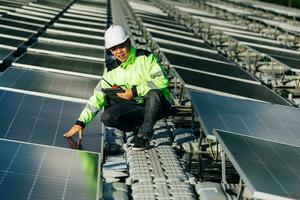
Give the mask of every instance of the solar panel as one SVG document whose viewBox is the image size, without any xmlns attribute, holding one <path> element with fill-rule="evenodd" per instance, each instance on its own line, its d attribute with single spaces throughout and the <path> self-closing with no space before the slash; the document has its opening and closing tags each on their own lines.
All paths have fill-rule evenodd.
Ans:
<svg viewBox="0 0 300 200">
<path fill-rule="evenodd" d="M 281 62 L 287 66 L 291 68 L 300 69 L 300 52 L 298 51 L 294 51 L 294 54 L 290 49 L 286 49 L 282 48 L 282 51 L 274 49 L 266 48 L 268 47 L 264 48 L 250 45 L 251 47 L 252 48 L 258 51 L 266 54 L 276 59 Z M 292 52 L 287 52 L 290 51 Z"/>
<path fill-rule="evenodd" d="M 150 30 L 148 30 L 155 41 L 155 38 L 157 38 L 171 41 L 184 44 L 195 46 L 200 46 L 204 43 L 203 42 L 202 40 L 197 38 L 198 37 L 191 38 L 193 37 L 186 37 L 178 36 L 174 34 L 173 35 L 169 35 L 161 33 L 154 32 Z"/>
<path fill-rule="evenodd" d="M 52 54 L 56 55 L 60 55 L 67 56 L 75 58 L 83 58 L 96 61 L 104 61 L 104 56 L 105 50 L 96 48 L 80 46 L 78 45 L 73 45 L 60 43 L 41 41 L 39 41 L 29 48 L 28 47 L 28 51 L 33 52 L 39 52 Z"/>
<path fill-rule="evenodd" d="M 285 48 L 273 48 L 269 46 L 255 46 L 258 44 L 248 44 L 252 47 L 250 48 L 256 49 L 256 50 L 266 54 L 275 55 L 283 57 L 292 58 L 300 58 L 300 52 Z"/>
<path fill-rule="evenodd" d="M 252 194 L 254 199 L 287 199 L 300 199 L 300 193 L 299 186 L 300 184 L 300 173 L 299 169 L 300 157 L 300 147 L 292 146 L 280 143 L 273 142 L 253 137 L 231 133 L 219 130 L 215 132 L 216 137 L 225 150 L 226 153 L 229 158 Z"/>
<path fill-rule="evenodd" d="M 40 26 L 29 25 L 27 24 L 20 23 L 8 21 L 4 19 L 4 21 L 1 17 L 0 20 L 1 25 L 2 25 L 20 28 L 28 30 L 30 30 L 38 32 L 41 28 Z"/>
<path fill-rule="evenodd" d="M 175 62 L 170 62 L 177 65 L 188 65 L 184 63 L 188 63 L 191 64 L 190 61 L 194 62 L 194 64 L 197 64 L 197 60 L 199 60 L 195 58 L 191 58 L 188 56 L 193 56 L 197 57 L 197 56 L 201 57 L 205 59 L 205 58 L 228 63 L 230 62 L 228 59 L 214 52 L 214 53 L 208 51 L 194 50 L 186 48 L 168 44 L 169 45 L 164 45 L 159 44 L 160 47 L 163 48 L 162 51 L 167 57 L 168 59 L 170 56 L 170 60 L 172 60 Z M 187 56 L 181 56 L 177 57 L 180 53 L 181 55 L 183 53 L 187 53 Z M 175 51 L 175 52 L 168 51 L 169 49 Z M 187 57 L 188 58 L 186 62 L 185 57 Z M 165 49 L 166 47 L 166 51 Z"/>
<path fill-rule="evenodd" d="M 48 23 L 46 22 L 44 22 L 30 18 L 20 17 L 22 16 L 17 16 L 6 14 L 4 18 L 5 18 L 18 21 L 33 23 L 38 24 L 44 25 Z"/>
<path fill-rule="evenodd" d="M 197 78 L 194 72 L 195 79 L 187 77 L 185 74 L 190 72 L 185 72 L 185 70 L 192 69 L 196 72 L 195 70 L 199 70 L 199 72 L 204 71 L 204 72 L 215 73 L 215 75 L 221 75 L 230 77 L 237 78 L 250 81 L 257 82 L 256 79 L 249 74 L 245 71 L 237 66 L 233 64 L 216 62 L 208 60 L 200 59 L 179 55 L 164 52 L 164 56 L 165 55 L 172 65 L 177 65 L 175 66 L 173 67 L 177 69 L 176 70 L 184 80 L 184 81 L 188 82 L 193 85 L 198 85 L 197 81 Z M 176 66 L 181 66 L 187 68 L 185 69 L 178 69 L 178 67 Z M 199 76 L 203 77 L 203 74 L 199 74 Z M 198 83 L 201 85 L 201 82 Z M 195 82 L 192 81 L 195 80 Z"/>
<path fill-rule="evenodd" d="M 102 75 L 104 71 L 104 67 L 105 67 L 103 62 L 98 62 L 86 60 L 70 58 L 66 57 L 52 55 L 42 54 L 33 53 L 27 52 L 13 63 L 11 64 L 14 66 L 18 66 L 29 67 L 33 66 L 35 67 L 55 69 L 67 71 L 77 72 L 86 74 L 101 75 Z"/>
<path fill-rule="evenodd" d="M 7 139 L 53 146 L 67 148 L 73 148 L 74 142 L 79 139 L 75 137 L 73 141 L 63 137 L 63 133 L 67 131 L 75 122 L 84 107 L 84 104 L 71 102 L 60 100 L 17 93 L 0 90 L 0 137 L 6 139 Z M 81 143 L 80 149 L 93 152 L 100 152 L 101 148 L 101 141 L 103 136 L 103 132 L 100 121 L 100 114 L 98 117 L 89 124 L 84 130 L 84 138 Z"/>
<path fill-rule="evenodd" d="M 269 55 L 272 57 L 284 64 L 289 67 L 294 69 L 298 69 L 299 71 L 300 67 L 300 56 L 298 59 L 295 57 L 284 57 L 273 55 Z"/>
<path fill-rule="evenodd" d="M 15 36 L 28 39 L 35 34 L 32 33 L 23 31 L 10 29 L 8 28 L 0 27 L 0 34 L 8 35 L 11 36 Z"/>
<path fill-rule="evenodd" d="M 214 128 L 223 130 L 261 138 L 276 142 L 300 146 L 300 133 L 299 135 L 300 125 L 299 121 L 300 113 L 300 109 L 298 108 L 254 101 L 245 100 L 222 96 L 198 92 L 190 91 L 191 101 L 203 125 L 205 132 L 209 135 L 211 135 Z"/>
<path fill-rule="evenodd" d="M 0 75 L 0 86 L 10 88 L 20 89 L 23 90 L 37 92 L 46 94 L 50 94 L 76 98 L 83 99 L 88 99 L 92 94 L 94 88 L 100 80 L 84 77 L 74 76 L 63 74 L 53 73 L 33 70 L 25 69 L 21 69 L 13 67 L 9 67 L 5 72 Z"/>
<path fill-rule="evenodd" d="M 280 48 L 284 47 L 284 45 L 277 42 L 279 41 L 275 40 L 273 41 L 269 39 L 263 40 L 262 39 L 264 38 L 258 38 L 260 37 L 254 38 L 255 37 L 250 38 L 247 36 L 248 37 L 243 36 L 231 35 L 230 36 L 239 41 L 251 43 L 264 45 L 276 47 Z"/>
<path fill-rule="evenodd" d="M 0 157 L 1 161 L 0 166 L 0 192 L 2 200 L 35 199 L 61 199 L 65 200 L 69 199 L 84 200 L 92 200 L 99 199 L 99 181 L 100 176 L 99 172 L 99 155 L 97 154 L 76 151 L 37 145 L 33 145 L 0 139 Z"/>
<path fill-rule="evenodd" d="M 20 45 L 24 43 L 24 41 L 16 39 L 9 38 L 5 38 L 0 36 L 0 45 L 5 46 L 12 47 L 16 47 L 16 48 L 20 46 Z"/>
<path fill-rule="evenodd" d="M 104 40 L 96 39 L 89 38 L 81 36 L 70 35 L 66 33 L 56 33 L 46 32 L 40 37 L 44 38 L 55 39 L 59 40 L 75 42 L 80 43 L 84 43 L 99 46 L 104 46 Z"/>
<path fill-rule="evenodd" d="M 159 26 L 161 26 L 172 29 L 184 31 L 188 32 L 186 28 L 184 26 L 177 24 L 176 24 L 174 20 L 169 20 L 165 22 L 166 21 L 160 21 L 158 17 L 158 19 L 150 19 L 143 17 L 142 16 L 142 21 L 147 23 Z"/>
<path fill-rule="evenodd" d="M 100 30 L 105 30 L 106 28 L 106 23 L 100 24 L 102 23 L 98 23 L 92 24 L 86 23 L 84 27 L 92 28 Z M 79 23 L 75 21 L 71 22 L 73 21 L 64 21 L 64 18 L 63 17 L 59 19 L 58 22 L 61 23 L 68 25 L 78 26 L 82 26 L 82 23 Z"/>
<path fill-rule="evenodd" d="M 102 37 L 104 36 L 104 31 L 102 32 L 98 32 L 86 30 L 78 28 L 65 27 L 61 27 L 55 26 L 55 23 L 53 28 L 52 28 L 53 30 L 66 31 L 76 33 L 85 34 L 93 36 L 97 36 Z"/>
<path fill-rule="evenodd" d="M 207 89 L 216 92 L 221 92 L 226 93 L 230 95 L 236 95 L 242 97 L 253 99 L 284 105 L 290 105 L 288 102 L 278 95 L 277 95 L 272 91 L 264 86 L 256 84 L 253 84 L 241 81 L 234 80 L 222 77 L 207 74 L 199 73 L 195 77 L 195 72 L 186 70 L 178 69 L 177 67 L 176 71 L 184 81 L 186 84 L 201 88 Z"/>
</svg>

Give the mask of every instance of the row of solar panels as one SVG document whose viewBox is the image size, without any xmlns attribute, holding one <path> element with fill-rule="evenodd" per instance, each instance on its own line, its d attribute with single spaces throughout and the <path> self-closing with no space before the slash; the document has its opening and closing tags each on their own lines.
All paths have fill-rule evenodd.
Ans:
<svg viewBox="0 0 300 200">
<path fill-rule="evenodd" d="M 103 35 L 106 25 L 107 2 L 102 0 L 96 1 L 72 1 L 39 1 L 34 3 L 16 4 L 0 1 L 1 16 L 0 20 L 13 22 L 0 27 L 0 48 L 11 50 L 3 58 L 11 55 L 13 50 L 15 56 L 22 55 L 14 59 L 10 67 L 0 74 L 0 131 L 1 141 L 0 187 L 1 199 L 19 199 L 25 197 L 29 199 L 98 199 L 102 195 L 100 191 L 100 170 L 103 154 L 103 128 L 99 119 L 95 120 L 85 129 L 85 138 L 81 142 L 78 138 L 66 139 L 61 135 L 73 125 L 98 81 L 104 69 L 104 58 Z M 83 150 L 84 151 L 70 150 L 70 148 Z M 22 47 L 28 50 L 26 52 L 22 51 Z M 0 50 L 1 54 L 7 52 Z"/>
<path fill-rule="evenodd" d="M 186 30 L 186 27 L 175 22 L 174 19 L 163 14 L 149 13 L 145 13 L 144 10 L 138 10 L 141 6 L 136 3 L 131 3 L 137 14 L 142 19 L 147 31 L 151 33 L 152 38 L 159 46 L 161 50 L 172 66 L 183 80 L 187 88 L 201 89 L 207 91 L 211 91 L 219 93 L 224 93 L 241 97 L 286 105 L 290 105 L 286 101 L 262 85 L 252 76 L 238 66 L 234 64 L 214 50 L 202 40 L 192 33 Z M 181 33 L 177 33 L 180 29 Z"/>
<path fill-rule="evenodd" d="M 253 198 L 264 199 L 298 199 L 300 195 L 298 189 L 300 173 L 297 167 L 299 160 L 299 145 L 300 139 L 298 131 L 300 125 L 298 121 L 300 110 L 291 106 L 283 99 L 258 83 L 253 77 L 215 52 L 203 41 L 199 39 L 185 27 L 177 23 L 152 4 L 140 1 L 130 1 L 131 6 L 142 20 L 144 25 L 167 59 L 189 89 L 189 97 L 203 127 L 204 132 L 208 138 L 217 138 L 222 145 L 231 161 L 250 190 Z M 252 100 L 228 97 L 230 96 L 245 97 Z M 228 22 L 216 25 L 219 27 Z M 227 93 L 225 96 L 215 95 Z M 211 92 L 217 94 L 204 93 Z M 188 11 L 189 7 L 184 9 Z"/>
<path fill-rule="evenodd" d="M 188 13 L 195 19 L 197 19 L 204 23 L 209 24 L 211 28 L 221 31 L 226 35 L 231 37 L 239 43 L 247 46 L 251 49 L 259 53 L 262 53 L 271 58 L 275 60 L 287 68 L 293 71 L 299 71 L 300 57 L 300 52 L 284 45 L 280 42 L 276 40 L 265 37 L 260 33 L 258 33 L 248 30 L 250 28 L 246 25 L 237 25 L 232 22 L 222 19 L 215 15 L 208 14 L 201 10 L 197 14 L 197 10 L 194 6 L 181 4 L 177 4 L 175 7 L 184 12 Z M 222 4 L 209 3 L 212 7 L 218 8 L 220 7 L 226 10 Z M 258 16 L 251 16 L 251 14 L 247 14 L 249 18 L 258 20 Z M 237 13 L 227 8 L 227 12 L 234 14 Z M 262 19 L 265 21 L 272 21 L 267 19 Z M 201 9 L 200 7 L 197 9 Z"/>
<path fill-rule="evenodd" d="M 294 19 L 300 17 L 298 9 L 294 9 L 281 7 L 260 2 L 244 2 L 239 5 L 241 6 L 233 5 L 229 5 L 223 2 L 211 2 L 207 1 L 207 4 L 237 15 L 240 15 L 248 18 L 249 19 L 259 21 L 266 24 L 280 29 L 288 33 L 289 33 L 300 36 L 300 30 L 298 26 L 296 25 L 299 25 L 299 21 L 293 20 L 295 21 L 289 21 L 288 19 L 284 18 L 279 18 L 275 16 L 277 15 L 273 15 L 274 19 L 269 19 L 263 16 L 257 16 L 253 11 L 258 8 L 266 11 L 270 11 L 283 15 L 291 17 Z M 249 6 L 253 8 L 251 10 Z"/>
</svg>

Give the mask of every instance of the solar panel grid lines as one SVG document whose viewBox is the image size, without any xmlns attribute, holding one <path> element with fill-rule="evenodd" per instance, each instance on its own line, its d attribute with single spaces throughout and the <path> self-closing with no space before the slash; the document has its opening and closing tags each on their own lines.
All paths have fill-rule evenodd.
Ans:
<svg viewBox="0 0 300 200">
<path fill-rule="evenodd" d="M 1 91 L 0 104 L 1 111 L 0 112 L 1 125 L 0 132 L 0 137 L 2 138 L 26 142 L 30 143 L 34 143 L 67 148 L 72 148 L 77 139 L 76 137 L 72 140 L 65 139 L 62 135 L 65 131 L 75 123 L 76 119 L 75 117 L 79 115 L 84 106 L 84 104 L 69 102 L 41 97 L 34 96 L 0 90 Z M 98 152 L 101 150 L 102 128 L 100 123 L 99 115 L 85 130 L 86 137 L 81 144 L 81 149 L 87 151 L 94 152 Z"/>
<path fill-rule="evenodd" d="M 23 198 L 32 199 L 97 199 L 99 196 L 99 178 L 100 174 L 98 174 L 100 166 L 99 163 L 99 155 L 94 153 L 82 152 L 72 150 L 53 147 L 22 143 L 0 139 L 0 150 L 1 148 L 0 157 L 2 161 L 0 165 L 1 175 L 0 191 L 2 200 L 10 200 Z M 87 168 L 86 164 L 93 166 Z"/>
<path fill-rule="evenodd" d="M 299 199 L 300 195 L 298 187 L 300 180 L 300 172 L 298 167 L 300 155 L 300 147 L 272 141 L 256 137 L 220 130 L 214 130 L 214 133 L 220 143 L 224 148 L 227 155 L 241 176 L 243 180 L 249 188 L 254 198 L 263 199 Z"/>
</svg>

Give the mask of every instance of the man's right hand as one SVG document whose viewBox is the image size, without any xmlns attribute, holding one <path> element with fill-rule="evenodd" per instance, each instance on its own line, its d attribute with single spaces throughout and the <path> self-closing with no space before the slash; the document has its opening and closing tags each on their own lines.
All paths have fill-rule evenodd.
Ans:
<svg viewBox="0 0 300 200">
<path fill-rule="evenodd" d="M 63 136 L 67 138 L 69 138 L 76 134 L 77 133 L 79 133 L 79 138 L 82 139 L 83 132 L 83 128 L 79 125 L 73 125 L 71 129 L 69 131 L 65 132 Z"/>
</svg>

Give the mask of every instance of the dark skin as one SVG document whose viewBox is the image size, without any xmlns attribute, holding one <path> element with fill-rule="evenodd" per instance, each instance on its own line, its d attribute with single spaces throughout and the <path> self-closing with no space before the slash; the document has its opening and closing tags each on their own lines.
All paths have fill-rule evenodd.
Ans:
<svg viewBox="0 0 300 200">
<path fill-rule="evenodd" d="M 109 49 L 113 56 L 117 59 L 122 63 L 126 62 L 129 57 L 130 53 L 131 43 L 129 38 L 128 40 L 123 43 L 113 47 Z M 67 138 L 71 138 L 73 136 L 78 133 L 79 134 L 79 138 L 82 139 L 83 133 L 83 128 L 80 126 L 75 124 L 75 125 L 72 126 L 71 129 L 66 132 L 65 132 L 63 136 Z M 117 96 L 124 99 L 131 100 L 133 99 L 133 94 L 131 89 L 126 89 L 125 92 L 121 93 L 117 93 Z"/>
</svg>

